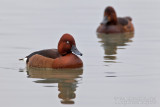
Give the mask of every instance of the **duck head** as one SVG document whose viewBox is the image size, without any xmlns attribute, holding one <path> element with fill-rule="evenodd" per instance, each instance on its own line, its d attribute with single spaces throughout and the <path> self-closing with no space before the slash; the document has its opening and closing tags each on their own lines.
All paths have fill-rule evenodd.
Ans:
<svg viewBox="0 0 160 107">
<path fill-rule="evenodd" d="M 64 34 L 60 39 L 58 45 L 58 52 L 63 56 L 68 54 L 69 53 L 73 52 L 75 54 L 82 56 L 82 55 L 81 51 L 80 53 L 76 46 L 75 40 L 74 39 L 72 35 L 68 34 Z"/>
<path fill-rule="evenodd" d="M 102 22 L 100 23 L 102 24 L 106 24 L 104 25 L 109 24 L 116 25 L 117 23 L 117 16 L 115 11 L 113 7 L 109 6 L 105 9 L 104 13 L 104 17 Z"/>
</svg>

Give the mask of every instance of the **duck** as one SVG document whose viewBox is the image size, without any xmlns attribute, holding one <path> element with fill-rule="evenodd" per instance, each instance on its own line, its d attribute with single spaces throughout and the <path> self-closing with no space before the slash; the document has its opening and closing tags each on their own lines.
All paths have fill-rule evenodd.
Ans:
<svg viewBox="0 0 160 107">
<path fill-rule="evenodd" d="M 103 21 L 102 21 L 97 29 L 97 33 L 111 34 L 112 33 L 121 33 L 132 32 L 133 34 L 134 30 L 134 27 L 132 23 L 132 18 L 128 16 L 126 17 L 117 17 L 115 9 L 111 6 L 109 6 L 105 8 L 104 14 Z"/>
<path fill-rule="evenodd" d="M 70 34 L 66 33 L 67 34 L 63 34 L 58 43 L 58 49 L 46 49 L 38 51 L 36 51 L 30 54 L 24 58 L 19 60 L 25 60 L 27 65 L 27 67 L 38 68 L 51 68 L 55 69 L 64 68 L 79 68 L 83 67 L 83 63 L 81 59 L 76 55 L 78 55 L 82 56 L 82 53 L 77 49 L 74 37 Z"/>
</svg>

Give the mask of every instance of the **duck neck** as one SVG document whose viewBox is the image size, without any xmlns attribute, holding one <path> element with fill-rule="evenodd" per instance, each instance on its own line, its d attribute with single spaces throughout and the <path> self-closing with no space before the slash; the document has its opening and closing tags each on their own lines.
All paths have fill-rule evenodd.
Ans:
<svg viewBox="0 0 160 107">
<path fill-rule="evenodd" d="M 108 23 L 107 24 L 111 25 L 115 25 L 119 22 L 118 21 L 117 17 L 116 12 L 112 12 L 109 16 L 110 16 L 109 19 L 110 19 Z"/>
<path fill-rule="evenodd" d="M 115 17 L 110 18 L 112 19 L 106 24 L 109 25 L 116 25 L 118 23 L 117 18 L 118 17 L 113 16 Z"/>
<path fill-rule="evenodd" d="M 68 54 L 71 54 L 73 52 L 69 51 L 71 52 L 67 52 L 60 55 L 65 56 Z"/>
</svg>

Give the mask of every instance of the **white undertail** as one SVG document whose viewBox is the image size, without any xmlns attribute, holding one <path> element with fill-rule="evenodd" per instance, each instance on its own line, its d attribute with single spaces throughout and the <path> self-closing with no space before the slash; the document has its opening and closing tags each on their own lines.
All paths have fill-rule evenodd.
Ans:
<svg viewBox="0 0 160 107">
<path fill-rule="evenodd" d="M 23 60 L 25 63 L 27 60 L 27 58 L 23 58 L 18 60 Z"/>
</svg>

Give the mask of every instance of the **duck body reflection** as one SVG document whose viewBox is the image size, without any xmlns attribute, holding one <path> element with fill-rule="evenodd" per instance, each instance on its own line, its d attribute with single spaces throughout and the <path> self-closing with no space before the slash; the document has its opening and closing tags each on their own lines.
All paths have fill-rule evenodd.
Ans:
<svg viewBox="0 0 160 107">
<path fill-rule="evenodd" d="M 118 59 L 116 57 L 118 46 L 126 46 L 128 42 L 132 42 L 131 38 L 135 37 L 134 36 L 134 33 L 125 33 L 113 34 L 109 34 L 97 33 L 97 37 L 100 38 L 100 41 L 99 41 L 104 49 L 105 56 L 104 57 L 105 62 L 112 62 L 116 63 L 115 62 L 114 60 Z M 120 49 L 124 49 L 126 48 L 122 48 Z"/>
<path fill-rule="evenodd" d="M 76 98 L 76 93 L 75 93 L 77 86 L 78 82 L 79 84 L 79 79 L 81 79 L 81 75 L 83 74 L 83 70 L 82 68 L 74 69 L 50 69 L 34 68 L 27 68 L 27 73 L 29 78 L 39 78 L 40 80 L 33 81 L 36 83 L 50 84 L 50 86 L 46 86 L 49 87 L 54 87 L 52 86 L 51 85 L 53 83 L 58 83 L 58 88 L 59 94 L 58 96 L 61 100 L 62 98 L 61 103 L 64 104 L 74 104 L 74 100 L 72 100 Z"/>
</svg>

